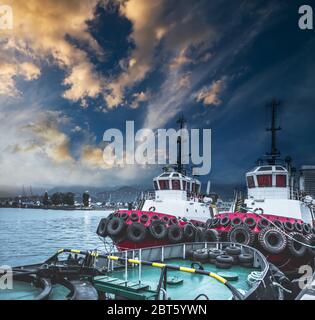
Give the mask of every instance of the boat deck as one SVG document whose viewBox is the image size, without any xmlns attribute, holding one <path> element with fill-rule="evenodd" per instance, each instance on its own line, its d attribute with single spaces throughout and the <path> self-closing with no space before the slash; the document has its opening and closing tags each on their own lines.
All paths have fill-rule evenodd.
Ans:
<svg viewBox="0 0 315 320">
<path fill-rule="evenodd" d="M 136 298 L 141 295 L 147 299 L 154 298 L 157 293 L 157 288 L 161 275 L 161 269 L 148 266 L 142 266 L 140 277 L 138 267 L 129 267 L 128 269 L 128 274 L 126 280 L 126 273 L 124 268 L 110 272 L 107 277 L 96 277 L 94 285 L 103 292 L 118 294 L 121 289 L 120 295 L 128 297 L 132 296 Z M 195 299 L 198 295 L 203 294 L 207 296 L 210 300 L 226 300 L 232 297 L 231 291 L 225 286 L 216 280 L 207 276 L 198 274 L 181 272 L 174 270 L 167 270 L 167 280 L 171 280 L 172 284 L 167 284 L 167 297 L 173 300 L 185 299 L 190 300 Z M 203 266 L 206 271 L 217 273 L 229 273 L 237 274 L 238 280 L 229 280 L 233 286 L 247 293 L 250 288 L 247 282 L 247 277 L 251 272 L 257 270 L 252 268 L 246 268 L 239 266 L 234 266 L 230 269 L 226 270 L 222 269 L 218 269 L 215 265 L 208 263 L 204 263 Z M 189 267 L 191 266 L 192 261 L 179 259 L 166 260 L 168 264 Z M 141 279 L 140 285 L 139 278 Z"/>
</svg>

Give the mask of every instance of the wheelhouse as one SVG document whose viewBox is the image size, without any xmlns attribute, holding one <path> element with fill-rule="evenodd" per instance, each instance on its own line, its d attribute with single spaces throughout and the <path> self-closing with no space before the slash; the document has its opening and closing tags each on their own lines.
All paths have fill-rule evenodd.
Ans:
<svg viewBox="0 0 315 320">
<path fill-rule="evenodd" d="M 188 177 L 181 173 L 177 172 L 165 172 L 153 179 L 154 187 L 156 191 L 171 190 L 186 191 L 187 193 L 200 194 L 201 184 L 197 179 L 195 179 Z"/>
</svg>

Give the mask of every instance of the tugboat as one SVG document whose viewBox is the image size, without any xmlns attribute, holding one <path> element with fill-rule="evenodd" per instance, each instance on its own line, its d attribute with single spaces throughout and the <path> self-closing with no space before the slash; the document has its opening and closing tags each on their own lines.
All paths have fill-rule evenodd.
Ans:
<svg viewBox="0 0 315 320">
<path fill-rule="evenodd" d="M 201 187 L 200 181 L 188 175 L 185 171 L 179 157 L 177 166 L 170 169 L 164 169 L 164 173 L 153 179 L 155 192 L 144 196 L 136 210 L 120 210 L 101 220 L 96 233 L 103 238 L 109 236 L 119 250 L 136 249 L 177 243 L 206 241 L 211 242 L 227 241 L 255 247 L 264 253 L 269 261 L 276 265 L 282 270 L 292 270 L 308 262 L 314 257 L 315 233 L 314 225 L 315 219 L 308 197 L 303 197 L 295 190 L 294 175 L 294 169 L 291 164 L 291 160 L 288 156 L 284 161 L 280 159 L 280 153 L 276 147 L 276 132 L 280 130 L 276 125 L 276 115 L 278 102 L 273 100 L 271 105 L 272 113 L 271 127 L 267 130 L 271 132 L 271 152 L 266 154 L 265 160 L 259 160 L 256 166 L 246 174 L 247 190 L 247 198 L 243 197 L 241 193 L 237 192 L 232 206 L 229 212 L 218 212 L 213 199 L 200 193 Z M 178 154 L 181 155 L 181 137 L 178 137 Z M 180 121 L 181 129 L 184 121 Z"/>
<path fill-rule="evenodd" d="M 314 225 L 315 221 L 313 209 L 314 201 L 310 196 L 303 195 L 296 186 L 295 170 L 292 166 L 291 157 L 287 157 L 283 160 L 280 159 L 280 153 L 276 146 L 276 134 L 281 128 L 276 126 L 276 116 L 279 103 L 274 99 L 271 104 L 272 115 L 271 120 L 271 127 L 267 129 L 271 134 L 271 151 L 265 155 L 265 160 L 259 159 L 253 169 L 246 173 L 247 197 L 243 197 L 241 192 L 236 192 L 234 201 L 230 212 L 220 213 L 212 220 L 211 227 L 220 232 L 222 238 L 224 237 L 228 241 L 241 243 L 256 247 L 265 254 L 268 260 L 284 271 L 293 269 L 308 262 L 314 257 L 315 233 Z"/>
<path fill-rule="evenodd" d="M 177 143 L 178 154 L 177 165 L 163 168 L 163 173 L 153 179 L 154 191 L 142 195 L 136 210 L 119 210 L 112 214 L 108 217 L 101 220 L 96 233 L 103 238 L 109 236 L 119 250 L 142 248 L 176 243 L 197 241 L 202 240 L 207 221 L 219 213 L 212 198 L 208 196 L 201 194 L 201 182 L 195 177 L 188 174 L 181 161 L 181 136 L 178 136 Z M 209 231 L 210 235 L 208 239 L 219 240 L 219 234 L 214 230 Z M 182 116 L 178 121 L 180 125 L 180 129 L 183 129 L 185 121 Z"/>
</svg>

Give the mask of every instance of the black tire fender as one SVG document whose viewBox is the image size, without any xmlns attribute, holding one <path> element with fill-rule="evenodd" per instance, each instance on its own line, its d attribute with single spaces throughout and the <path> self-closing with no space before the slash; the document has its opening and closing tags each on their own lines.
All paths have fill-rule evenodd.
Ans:
<svg viewBox="0 0 315 320">
<path fill-rule="evenodd" d="M 182 242 L 183 238 L 183 229 L 176 225 L 171 225 L 168 229 L 168 238 L 171 243 L 177 243 Z"/>
<path fill-rule="evenodd" d="M 208 252 L 208 257 L 211 259 L 216 259 L 217 256 L 225 254 L 224 253 L 224 251 L 219 249 L 213 249 L 215 248 L 211 249 Z"/>
<path fill-rule="evenodd" d="M 120 216 L 120 218 L 124 220 L 125 221 L 127 221 L 129 217 L 129 215 L 125 212 L 126 213 L 122 213 Z"/>
<path fill-rule="evenodd" d="M 233 256 L 237 256 L 241 254 L 241 248 L 236 246 L 229 246 L 225 248 L 226 253 L 229 255 Z"/>
<path fill-rule="evenodd" d="M 208 229 L 204 231 L 204 241 L 209 242 L 219 242 L 220 240 L 220 236 L 218 231 L 214 229 Z"/>
<path fill-rule="evenodd" d="M 255 219 L 252 217 L 248 217 L 244 220 L 244 224 L 248 227 L 252 229 L 255 228 L 256 224 L 257 224 Z"/>
<path fill-rule="evenodd" d="M 170 217 L 169 224 L 170 225 L 178 225 L 178 219 L 174 217 L 172 217 L 171 219 Z"/>
<path fill-rule="evenodd" d="M 140 216 L 140 222 L 144 224 L 148 222 L 149 218 L 149 215 L 144 213 Z"/>
<path fill-rule="evenodd" d="M 258 226 L 261 230 L 262 229 L 266 228 L 270 226 L 270 222 L 265 218 L 261 218 L 258 222 Z"/>
<path fill-rule="evenodd" d="M 282 221 L 278 220 L 274 220 L 273 222 L 275 226 L 282 230 L 284 229 L 284 225 L 283 225 Z"/>
<path fill-rule="evenodd" d="M 302 224 L 301 224 L 297 222 L 296 222 L 293 224 L 295 232 L 299 232 L 302 233 L 303 232 L 303 228 Z"/>
<path fill-rule="evenodd" d="M 308 247 L 308 254 L 309 254 L 311 258 L 315 257 L 315 236 L 314 234 L 310 234 L 306 236 L 307 241 L 310 246 L 314 246 L 312 247 L 314 248 Z"/>
<path fill-rule="evenodd" d="M 242 219 L 239 217 L 234 217 L 231 221 L 231 225 L 234 227 L 241 226 L 243 223 Z"/>
<path fill-rule="evenodd" d="M 307 235 L 308 234 L 312 233 L 312 227 L 311 225 L 307 223 L 303 223 L 302 225 L 303 231 L 303 233 Z"/>
<path fill-rule="evenodd" d="M 289 221 L 285 221 L 284 223 L 283 221 L 284 229 L 289 232 L 293 232 L 294 231 L 294 227 L 292 223 Z"/>
<path fill-rule="evenodd" d="M 146 230 L 145 226 L 142 224 L 137 222 L 131 223 L 133 224 L 128 225 L 126 235 L 127 233 L 127 238 L 131 241 L 137 243 L 142 242 L 144 239 L 145 241 L 147 231 Z"/>
<path fill-rule="evenodd" d="M 216 257 L 216 261 L 220 262 L 221 263 L 233 264 L 234 260 L 232 256 L 228 255 L 224 254 L 226 255 L 220 255 Z"/>
<path fill-rule="evenodd" d="M 107 234 L 113 237 L 119 236 L 125 230 L 126 226 L 125 221 L 121 218 L 114 217 L 108 222 L 107 229 Z"/>
<path fill-rule="evenodd" d="M 289 251 L 294 257 L 299 258 L 303 257 L 308 251 L 308 247 L 302 244 L 308 244 L 308 240 L 307 239 L 303 234 L 295 232 L 291 232 L 289 235 L 291 236 L 289 237 L 288 238 L 288 247 Z M 296 240 L 300 242 L 293 241 Z"/>
<path fill-rule="evenodd" d="M 278 254 L 284 251 L 287 245 L 287 239 L 285 235 L 279 230 L 275 228 L 269 227 L 260 231 L 259 235 L 258 236 L 258 241 L 262 248 L 270 254 Z"/>
<path fill-rule="evenodd" d="M 129 217 L 129 219 L 133 222 L 138 222 L 139 220 L 139 216 L 136 212 L 132 212 Z"/>
<path fill-rule="evenodd" d="M 192 225 L 188 223 L 189 224 L 187 224 L 183 227 L 184 239 L 187 241 L 193 241 L 195 238 L 195 227 Z"/>
<path fill-rule="evenodd" d="M 255 239 L 255 235 L 252 230 L 248 228 L 245 226 L 238 226 L 229 231 L 228 236 L 228 238 L 229 242 L 236 243 L 244 244 L 245 245 L 252 246 L 254 243 Z"/>
<path fill-rule="evenodd" d="M 249 253 L 245 253 L 241 254 L 238 256 L 239 262 L 243 264 L 244 263 L 253 263 L 254 258 L 253 254 Z"/>
<path fill-rule="evenodd" d="M 204 261 L 208 259 L 208 253 L 203 251 L 197 250 L 195 251 L 194 251 L 193 255 L 193 259 L 199 261 L 197 260 Z"/>
<path fill-rule="evenodd" d="M 166 238 L 167 234 L 167 229 L 164 223 L 160 220 L 155 220 L 157 221 L 154 221 L 150 224 L 149 229 L 150 233 L 154 239 L 161 240 Z"/>
<path fill-rule="evenodd" d="M 222 226 L 227 227 L 230 223 L 231 222 L 230 218 L 226 216 L 226 217 L 221 218 L 220 223 Z"/>
<path fill-rule="evenodd" d="M 167 216 L 163 216 L 161 219 L 164 223 L 168 224 L 170 220 L 171 219 Z"/>
<path fill-rule="evenodd" d="M 109 220 L 106 218 L 102 218 L 98 226 L 96 233 L 101 237 L 106 237 L 108 235 L 107 231 L 107 227 Z"/>
</svg>

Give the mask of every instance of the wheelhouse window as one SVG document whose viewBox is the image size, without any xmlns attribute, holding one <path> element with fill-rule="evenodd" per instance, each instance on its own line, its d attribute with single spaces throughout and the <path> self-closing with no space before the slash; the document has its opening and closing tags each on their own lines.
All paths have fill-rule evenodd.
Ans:
<svg viewBox="0 0 315 320">
<path fill-rule="evenodd" d="M 257 170 L 260 171 L 271 171 L 272 169 L 272 167 L 270 166 L 265 166 L 261 167 Z"/>
<path fill-rule="evenodd" d="M 169 180 L 159 180 L 160 189 L 163 190 L 169 190 Z"/>
<path fill-rule="evenodd" d="M 247 178 L 247 182 L 248 188 L 254 188 L 255 187 L 254 178 L 253 176 L 248 176 Z"/>
<path fill-rule="evenodd" d="M 261 187 L 272 187 L 272 175 L 257 175 L 258 186 Z"/>
<path fill-rule="evenodd" d="M 182 182 L 183 186 L 183 190 L 186 190 L 186 181 L 184 179 Z"/>
<path fill-rule="evenodd" d="M 190 192 L 190 182 L 187 182 L 187 191 Z"/>
<path fill-rule="evenodd" d="M 192 192 L 195 193 L 196 192 L 195 188 L 196 184 L 194 183 L 192 183 Z"/>
<path fill-rule="evenodd" d="M 154 186 L 155 190 L 156 190 L 160 189 L 158 188 L 158 184 L 157 181 L 154 181 Z"/>
<path fill-rule="evenodd" d="M 172 180 L 172 189 L 175 190 L 180 190 L 180 180 Z"/>
<path fill-rule="evenodd" d="M 279 187 L 286 187 L 287 182 L 286 181 L 286 175 L 276 175 L 276 186 Z"/>
</svg>

